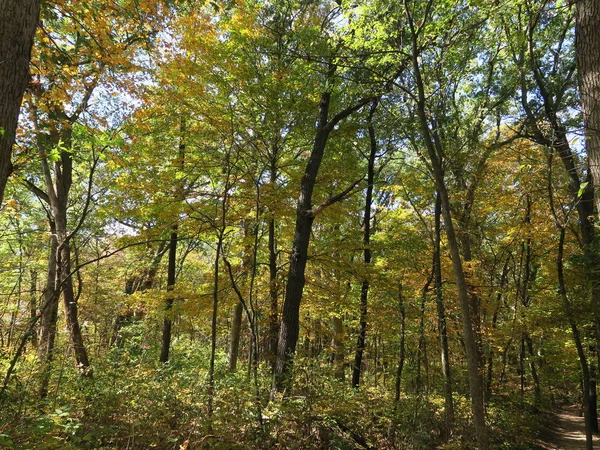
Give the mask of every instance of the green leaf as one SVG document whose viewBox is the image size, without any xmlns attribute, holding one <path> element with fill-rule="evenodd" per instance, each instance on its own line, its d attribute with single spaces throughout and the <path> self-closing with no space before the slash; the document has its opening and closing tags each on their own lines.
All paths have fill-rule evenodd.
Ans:
<svg viewBox="0 0 600 450">
<path fill-rule="evenodd" d="M 577 197 L 580 198 L 583 194 L 585 190 L 589 183 L 587 182 L 585 182 L 581 184 L 578 192 Z"/>
</svg>

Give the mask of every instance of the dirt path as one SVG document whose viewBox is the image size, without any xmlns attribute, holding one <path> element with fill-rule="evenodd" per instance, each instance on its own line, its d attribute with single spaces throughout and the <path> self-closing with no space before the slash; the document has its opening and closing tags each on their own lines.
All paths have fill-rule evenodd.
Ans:
<svg viewBox="0 0 600 450">
<path fill-rule="evenodd" d="M 585 449 L 585 430 L 584 419 L 579 414 L 579 407 L 575 406 L 567 407 L 553 414 L 554 422 L 548 430 L 540 435 L 540 439 L 537 443 L 541 449 L 550 450 L 576 450 Z M 600 446 L 600 437 L 594 436 L 594 447 Z"/>
</svg>

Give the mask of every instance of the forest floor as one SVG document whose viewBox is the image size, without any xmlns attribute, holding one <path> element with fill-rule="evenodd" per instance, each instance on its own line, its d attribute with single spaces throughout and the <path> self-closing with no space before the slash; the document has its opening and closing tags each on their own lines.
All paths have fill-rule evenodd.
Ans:
<svg viewBox="0 0 600 450">
<path fill-rule="evenodd" d="M 549 450 L 576 450 L 585 449 L 585 428 L 584 419 L 580 414 L 580 406 L 567 406 L 552 414 L 551 422 L 548 428 L 540 434 L 540 438 L 537 443 L 540 449 Z M 600 436 L 594 435 L 594 444 L 600 444 Z"/>
</svg>

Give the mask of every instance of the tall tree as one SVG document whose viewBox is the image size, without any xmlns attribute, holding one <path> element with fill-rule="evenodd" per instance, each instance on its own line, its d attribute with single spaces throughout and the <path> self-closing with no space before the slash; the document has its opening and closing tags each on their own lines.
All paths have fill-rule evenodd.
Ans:
<svg viewBox="0 0 600 450">
<path fill-rule="evenodd" d="M 377 101 L 374 101 L 369 112 L 368 125 L 369 144 L 370 150 L 367 159 L 367 185 L 363 218 L 363 262 L 367 267 L 371 264 L 372 252 L 370 247 L 370 243 L 372 230 L 372 222 L 371 218 L 373 205 L 373 193 L 375 177 L 375 162 L 378 151 L 377 140 L 373 123 L 373 118 L 377 105 Z M 352 379 L 352 387 L 359 388 L 360 380 L 362 361 L 365 344 L 367 324 L 367 315 L 369 288 L 369 280 L 366 276 L 361 282 L 360 314 L 359 333 L 356 348 Z"/>
<path fill-rule="evenodd" d="M 308 249 L 312 227 L 315 217 L 326 207 L 341 199 L 353 189 L 354 185 L 313 209 L 312 199 L 317 177 L 329 136 L 338 123 L 373 100 L 372 98 L 363 99 L 339 112 L 331 118 L 329 112 L 331 97 L 331 93 L 326 91 L 321 94 L 319 109 L 319 116 L 312 149 L 301 183 L 296 212 L 296 222 L 289 267 L 278 345 L 277 361 L 275 369 L 274 382 L 274 391 L 279 392 L 288 387 L 290 370 L 299 334 L 299 313 L 305 281 L 305 273 L 308 256 Z M 334 66 L 329 69 L 333 72 Z"/>
</svg>

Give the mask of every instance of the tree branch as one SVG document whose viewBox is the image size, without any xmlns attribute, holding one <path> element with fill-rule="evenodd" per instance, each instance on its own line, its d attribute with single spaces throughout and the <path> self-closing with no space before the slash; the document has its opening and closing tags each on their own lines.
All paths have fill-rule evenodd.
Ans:
<svg viewBox="0 0 600 450">
<path fill-rule="evenodd" d="M 50 200 L 48 194 L 47 194 L 41 189 L 37 187 L 34 183 L 27 179 L 24 179 L 24 184 L 32 193 L 45 202 L 49 204 L 50 204 Z"/>
<path fill-rule="evenodd" d="M 331 197 L 317 207 L 307 211 L 307 215 L 314 218 L 315 217 L 328 207 L 344 199 L 352 194 L 352 190 L 365 178 L 363 177 L 357 180 L 344 190 L 336 195 Z"/>
</svg>

